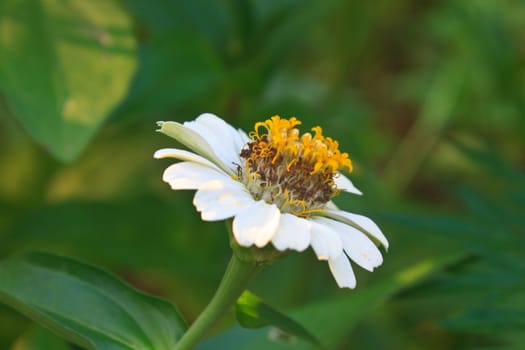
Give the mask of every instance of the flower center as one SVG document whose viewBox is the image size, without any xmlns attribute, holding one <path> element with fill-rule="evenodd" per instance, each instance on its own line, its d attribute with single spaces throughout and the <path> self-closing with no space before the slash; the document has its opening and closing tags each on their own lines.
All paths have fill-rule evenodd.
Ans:
<svg viewBox="0 0 525 350">
<path fill-rule="evenodd" d="M 240 157 L 244 160 L 244 164 L 238 168 L 238 177 L 256 199 L 276 204 L 282 212 L 286 212 L 305 217 L 311 213 L 322 210 L 322 206 L 338 193 L 334 180 L 339 170 L 346 169 L 352 171 L 352 164 L 347 153 L 340 153 L 338 142 L 328 137 L 323 136 L 321 126 L 312 128 L 314 135 L 307 133 L 300 135 L 296 126 L 302 123 L 294 117 L 287 119 L 282 119 L 277 115 L 272 118 L 255 124 L 254 131 L 249 134 L 252 141 L 248 142 L 240 153 Z"/>
</svg>

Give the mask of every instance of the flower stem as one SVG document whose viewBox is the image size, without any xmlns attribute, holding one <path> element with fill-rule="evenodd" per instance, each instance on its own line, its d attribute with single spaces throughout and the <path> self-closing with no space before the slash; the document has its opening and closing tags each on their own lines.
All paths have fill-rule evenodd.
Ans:
<svg viewBox="0 0 525 350">
<path fill-rule="evenodd" d="M 245 261 L 240 259 L 234 254 L 233 254 L 222 280 L 218 288 L 210 302 L 189 328 L 176 345 L 175 350 L 187 350 L 192 349 L 209 330 L 225 313 L 235 302 L 245 289 L 248 283 L 260 268 L 262 266 L 254 261 Z"/>
</svg>

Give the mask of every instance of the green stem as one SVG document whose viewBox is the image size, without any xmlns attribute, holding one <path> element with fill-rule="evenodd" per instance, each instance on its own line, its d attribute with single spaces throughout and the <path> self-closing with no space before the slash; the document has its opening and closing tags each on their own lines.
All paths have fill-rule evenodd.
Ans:
<svg viewBox="0 0 525 350">
<path fill-rule="evenodd" d="M 236 301 L 242 293 L 250 280 L 260 268 L 260 265 L 255 262 L 249 262 L 241 260 L 234 254 L 233 254 L 222 280 L 215 294 L 207 306 L 185 333 L 177 344 L 174 350 L 188 350 L 193 348 L 206 334 L 209 330 L 225 313 Z"/>
</svg>

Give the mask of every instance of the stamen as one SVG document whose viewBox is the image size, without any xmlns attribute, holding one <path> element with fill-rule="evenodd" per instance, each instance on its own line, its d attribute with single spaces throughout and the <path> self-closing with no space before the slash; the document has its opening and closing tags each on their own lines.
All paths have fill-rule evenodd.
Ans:
<svg viewBox="0 0 525 350">
<path fill-rule="evenodd" d="M 287 212 L 306 217 L 312 213 L 319 212 L 325 203 L 339 193 L 334 181 L 339 171 L 345 169 L 352 171 L 352 165 L 347 153 L 340 153 L 339 148 L 339 143 L 331 138 L 323 136 L 322 128 L 318 126 L 312 128 L 314 135 L 310 133 L 300 134 L 296 126 L 302 123 L 294 117 L 287 119 L 282 119 L 278 116 L 274 116 L 265 121 L 256 123 L 254 129 L 249 135 L 252 141 L 248 142 L 239 155 L 245 160 L 244 168 L 245 172 L 238 175 L 256 198 L 267 200 L 278 205 L 283 212 Z M 238 167 L 239 173 L 243 172 L 242 167 Z"/>
</svg>

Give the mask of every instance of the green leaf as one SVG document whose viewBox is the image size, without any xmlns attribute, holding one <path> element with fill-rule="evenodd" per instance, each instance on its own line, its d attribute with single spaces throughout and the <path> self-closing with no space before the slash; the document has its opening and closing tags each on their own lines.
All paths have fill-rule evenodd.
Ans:
<svg viewBox="0 0 525 350">
<path fill-rule="evenodd" d="M 245 291 L 238 300 L 236 304 L 236 315 L 240 325 L 246 328 L 260 328 L 265 326 L 272 325 L 287 333 L 301 338 L 318 345 L 319 341 L 306 329 L 301 325 L 295 321 L 264 303 L 259 297 L 249 291 Z"/>
<path fill-rule="evenodd" d="M 466 254 L 456 254 L 454 255 L 426 260 L 399 272 L 366 289 L 359 290 L 348 295 L 309 305 L 292 314 L 300 322 L 311 330 L 315 330 L 315 334 L 318 338 L 323 340 L 323 344 L 329 349 L 337 348 L 352 328 L 375 307 L 386 301 L 390 296 L 421 281 L 425 278 L 449 265 L 457 263 L 465 258 Z M 341 322 L 341 315 L 344 315 L 344 322 Z"/>
<path fill-rule="evenodd" d="M 157 1 L 153 7 L 150 0 L 124 0 L 123 3 L 144 27 L 143 30 L 148 34 L 153 36 L 179 32 L 179 33 L 194 34 L 203 39 L 215 48 L 215 50 L 223 52 L 228 50 L 228 36 L 233 20 L 230 13 L 231 4 L 228 2 L 225 3 L 214 0 L 190 0 L 168 1 Z"/>
<path fill-rule="evenodd" d="M 465 254 L 457 254 L 440 258 L 429 259 L 399 272 L 384 280 L 366 289 L 359 289 L 342 296 L 311 304 L 291 312 L 291 316 L 311 331 L 316 338 L 322 341 L 322 347 L 327 349 L 348 348 L 345 346 L 339 347 L 345 338 L 360 320 L 376 307 L 398 292 L 419 282 L 438 271 L 465 258 Z M 307 349 L 318 348 L 310 343 L 293 337 L 281 337 L 261 331 L 252 335 L 246 335 L 238 327 L 234 328 L 216 337 L 201 345 L 198 349 L 203 350 L 218 348 L 225 344 L 235 344 L 238 349 L 260 350 L 269 349 L 275 350 L 286 349 Z"/>
<path fill-rule="evenodd" d="M 209 92 L 213 89 L 223 76 L 223 69 L 222 64 L 217 55 L 209 45 L 203 39 L 191 32 L 172 31 L 160 35 L 156 35 L 141 47 L 140 54 L 140 66 L 134 78 L 128 95 L 124 103 L 117 112 L 118 116 L 123 115 L 129 118 L 163 112 L 199 96 Z"/>
<path fill-rule="evenodd" d="M 259 46 L 252 49 L 258 53 L 256 57 L 258 64 L 268 73 L 273 72 L 278 66 L 281 61 L 284 54 L 292 50 L 298 43 L 302 39 L 306 37 L 310 30 L 316 27 L 325 16 L 339 4 L 342 0 L 331 0 L 327 1 L 292 1 L 280 2 L 272 1 L 256 2 L 255 11 L 256 17 L 260 17 L 259 32 L 256 38 L 250 40 Z M 281 4 L 276 6 L 276 2 Z"/>
<path fill-rule="evenodd" d="M 459 315 L 440 322 L 440 326 L 449 329 L 460 331 L 483 333 L 498 333 L 512 330 L 523 331 L 525 324 L 525 311 L 517 310 L 487 309 L 485 308 L 476 310 Z"/>
<path fill-rule="evenodd" d="M 11 348 L 11 350 L 70 350 L 69 345 L 64 341 L 52 333 L 45 329 L 40 327 L 35 327 L 26 332 L 20 337 L 16 341 Z"/>
<path fill-rule="evenodd" d="M 221 53 L 228 48 L 228 28 L 231 21 L 228 16 L 228 6 L 213 0 L 183 1 L 161 1 L 152 6 L 150 0 L 124 0 L 123 4 L 137 20 L 142 31 L 139 58 L 140 64 L 126 100 L 116 113 L 119 118 L 129 119 L 171 112 L 176 107 L 193 102 L 212 92 L 217 97 L 217 87 L 225 78 L 225 63 Z M 212 103 L 207 98 L 206 103 Z"/>
<path fill-rule="evenodd" d="M 102 270 L 68 258 L 46 253 L 28 253 L 13 256 L 0 263 L 0 300 L 13 307 L 35 321 L 49 328 L 69 341 L 84 347 L 101 350 L 134 349 L 171 350 L 185 330 L 186 324 L 174 306 L 167 302 L 144 294 L 134 289 L 116 277 Z"/>
<path fill-rule="evenodd" d="M 3 0 L 0 5 L 0 49 L 2 53 L 0 83 L 10 108 L 30 134 L 47 148 L 54 156 L 63 161 L 70 161 L 79 155 L 96 131 L 125 95 L 136 66 L 136 52 L 131 22 L 116 1 L 97 0 L 93 1 L 71 0 Z"/>
</svg>

